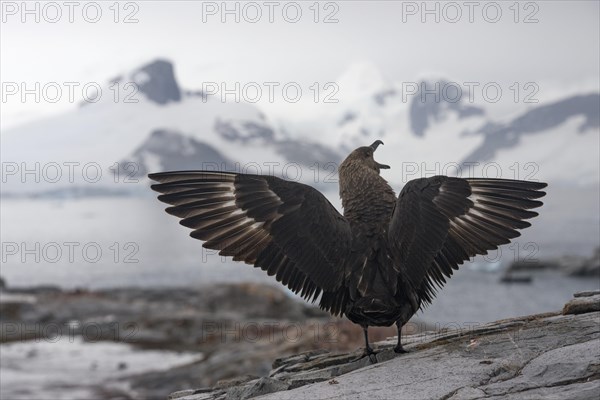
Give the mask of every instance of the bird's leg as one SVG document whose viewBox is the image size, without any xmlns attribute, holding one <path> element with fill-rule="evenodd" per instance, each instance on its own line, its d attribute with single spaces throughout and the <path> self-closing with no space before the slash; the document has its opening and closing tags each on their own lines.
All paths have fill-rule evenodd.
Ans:
<svg viewBox="0 0 600 400">
<path fill-rule="evenodd" d="M 401 354 L 404 353 L 408 353 L 408 351 L 404 349 L 401 343 L 401 331 L 402 325 L 403 325 L 401 321 L 397 321 L 396 323 L 398 331 L 398 341 L 396 347 L 394 348 L 394 352 L 397 353 Z"/>
<path fill-rule="evenodd" d="M 372 363 L 377 363 L 376 352 L 370 347 L 369 343 L 368 336 L 368 326 L 364 327 L 363 328 L 365 340 L 365 349 L 366 357 L 367 355 Z"/>
<path fill-rule="evenodd" d="M 364 327 L 363 329 L 364 333 L 365 343 L 365 350 L 367 355 L 373 354 L 374 353 L 372 348 L 370 347 L 368 337 L 368 327 Z"/>
<path fill-rule="evenodd" d="M 370 347 L 368 337 L 368 327 L 363 327 L 363 329 L 365 340 L 365 350 L 362 355 L 351 361 L 358 361 L 362 359 L 366 356 L 368 356 L 371 363 L 377 363 L 376 352 Z"/>
</svg>

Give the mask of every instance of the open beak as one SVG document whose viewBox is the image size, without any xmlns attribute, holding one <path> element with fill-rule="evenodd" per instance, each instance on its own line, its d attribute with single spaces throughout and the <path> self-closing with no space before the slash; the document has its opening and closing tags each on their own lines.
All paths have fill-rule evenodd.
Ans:
<svg viewBox="0 0 600 400">
<path fill-rule="evenodd" d="M 383 145 L 384 144 L 381 140 L 377 140 L 372 144 L 370 146 L 373 150 L 374 153 L 376 149 L 377 149 L 379 145 Z M 379 169 L 390 169 L 390 166 L 383 164 L 381 164 L 375 161 Z"/>
</svg>

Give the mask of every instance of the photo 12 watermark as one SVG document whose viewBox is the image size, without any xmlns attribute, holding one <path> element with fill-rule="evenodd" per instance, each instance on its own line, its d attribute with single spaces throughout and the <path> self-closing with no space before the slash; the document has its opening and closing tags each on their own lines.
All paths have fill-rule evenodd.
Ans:
<svg viewBox="0 0 600 400">
<path fill-rule="evenodd" d="M 52 241 L 45 242 L 37 241 L 2 241 L 1 246 L 1 258 L 3 264 L 29 263 L 46 264 L 96 264 L 100 262 L 107 262 L 117 264 L 136 264 L 141 261 L 137 258 L 140 249 L 139 242 L 133 241 L 123 242 L 101 243 L 94 241 L 85 242 L 73 241 L 64 241 L 60 242 Z"/>
<path fill-rule="evenodd" d="M 540 90 L 540 86 L 537 82 L 531 81 L 524 82 L 514 81 L 509 84 L 505 84 L 497 81 L 464 81 L 460 82 L 452 81 L 438 81 L 432 82 L 418 81 L 405 81 L 401 83 L 399 90 L 400 98 L 403 103 L 413 102 L 430 103 L 457 103 L 462 102 L 471 103 L 497 103 L 501 100 L 506 97 L 515 103 L 539 103 L 537 96 Z M 398 94 L 395 90 L 392 94 Z"/>
<path fill-rule="evenodd" d="M 94 81 L 80 82 L 73 81 L 53 82 L 24 82 L 4 81 L 1 85 L 1 100 L 3 104 L 12 103 L 46 103 L 50 104 L 61 103 L 78 104 L 82 105 L 100 102 L 103 99 L 110 102 L 127 104 L 138 103 L 142 97 L 137 83 L 132 81 L 124 82 L 113 82 L 107 86 Z"/>
<path fill-rule="evenodd" d="M 0 5 L 2 12 L 2 23 L 20 23 L 24 24 L 31 23 L 42 23 L 51 24 L 66 23 L 71 24 L 79 22 L 94 24 L 104 21 L 127 24 L 136 24 L 140 22 L 139 17 L 140 6 L 141 2 L 131 1 L 2 1 Z"/>
<path fill-rule="evenodd" d="M 450 24 L 465 23 L 473 24 L 479 22 L 494 24 L 504 21 L 510 21 L 516 24 L 520 23 L 527 24 L 536 24 L 540 22 L 539 16 L 540 6 L 538 2 L 528 1 L 401 1 L 401 23 L 417 22 L 422 23 L 446 23 Z"/>
<path fill-rule="evenodd" d="M 139 184 L 141 167 L 137 162 L 115 162 L 109 165 L 104 165 L 99 162 L 94 161 L 84 162 L 74 161 L 26 162 L 21 162 L 8 161 L 0 163 L 1 177 L 1 183 L 18 183 L 81 184 L 94 184 L 102 182 L 129 184 Z"/>
<path fill-rule="evenodd" d="M 133 322 L 102 322 L 86 321 L 84 322 L 75 320 L 64 322 L 32 322 L 10 321 L 0 321 L 0 343 L 16 341 L 44 342 L 55 343 L 61 341 L 67 341 L 72 344 L 78 336 L 89 342 L 108 341 L 117 342 L 134 342 L 139 331 L 139 327 L 137 323 Z"/>
<path fill-rule="evenodd" d="M 114 23 L 133 24 L 139 23 L 140 4 L 144 2 L 121 1 L 8 1 L 2 1 L 0 5 L 1 9 L 1 23 L 43 23 L 50 24 L 67 23 L 71 24 L 81 22 L 95 24 L 105 21 Z"/>
<path fill-rule="evenodd" d="M 515 179 L 513 180 L 539 181 L 538 176 L 540 169 L 539 163 L 529 161 L 525 162 L 515 161 L 510 164 L 503 164 L 493 161 L 480 162 L 478 161 L 453 162 L 421 162 L 403 161 L 396 168 L 400 167 L 401 173 L 401 183 L 407 183 L 413 179 L 433 177 L 433 176 L 442 175 L 465 178 Z"/>
<path fill-rule="evenodd" d="M 277 1 L 264 1 L 260 2 L 252 1 L 221 1 L 217 2 L 211 1 L 202 1 L 201 23 L 217 22 L 224 23 L 244 23 L 248 24 L 265 23 L 284 23 L 295 24 L 304 21 L 327 24 L 339 24 L 340 2 L 323 1 L 287 1 L 283 2 Z"/>
<path fill-rule="evenodd" d="M 497 248 L 497 249 L 488 251 L 485 255 L 482 256 L 485 262 L 494 265 L 501 262 L 506 264 L 513 263 L 521 263 L 524 265 L 528 264 L 535 265 L 539 262 L 538 254 L 539 256 L 540 247 L 538 243 L 531 241 L 526 242 L 512 241 L 511 243 Z"/>
<path fill-rule="evenodd" d="M 251 103 L 264 102 L 273 103 L 280 100 L 286 103 L 297 103 L 303 99 L 307 99 L 315 103 L 339 103 L 338 93 L 340 88 L 336 82 L 324 82 L 326 83 L 314 82 L 307 86 L 295 81 L 279 82 L 275 81 L 255 82 L 202 82 L 202 102 L 207 102 L 209 98 L 218 100 L 223 103 L 230 102 L 241 103 L 239 102 Z"/>
</svg>

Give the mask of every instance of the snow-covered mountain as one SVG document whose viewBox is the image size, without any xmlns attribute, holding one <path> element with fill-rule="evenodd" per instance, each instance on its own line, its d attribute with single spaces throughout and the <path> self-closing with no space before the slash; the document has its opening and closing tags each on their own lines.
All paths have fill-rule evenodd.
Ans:
<svg viewBox="0 0 600 400">
<path fill-rule="evenodd" d="M 338 110 L 322 122 L 331 133 L 329 143 L 346 151 L 381 138 L 386 144 L 376 153 L 379 159 L 393 167 L 385 173 L 387 178 L 401 184 L 412 178 L 437 174 L 497 176 L 507 178 L 534 179 L 573 184 L 598 184 L 600 179 L 600 93 L 594 90 L 538 103 L 512 104 L 510 113 L 500 118 L 492 116 L 495 104 L 484 101 L 480 96 L 470 96 L 469 86 L 461 86 L 450 79 L 430 77 L 412 82 L 394 82 L 384 79 L 372 64 L 361 63 L 353 67 L 338 80 L 341 93 L 349 92 L 349 97 L 340 102 Z"/>
<path fill-rule="evenodd" d="M 309 167 L 315 163 L 339 162 L 342 154 L 327 146 L 298 138 L 290 138 L 272 125 L 261 111 L 253 105 L 242 103 L 227 103 L 198 91 L 182 89 L 175 78 L 173 64 L 164 60 L 158 60 L 110 80 L 102 90 L 103 96 L 93 103 L 83 103 L 80 107 L 65 114 L 19 126 L 2 133 L 2 160 L 9 165 L 3 184 L 3 194 L 32 193 L 43 191 L 71 190 L 79 184 L 95 183 L 94 188 L 112 190 L 125 179 L 143 180 L 148 172 L 184 168 L 218 168 L 257 173 L 275 173 L 291 163 Z M 102 179 L 96 180 L 96 174 L 102 174 Z M 119 185 L 119 189 L 134 187 Z M 116 97 L 115 84 L 120 92 Z M 61 177 L 56 180 L 56 170 Z"/>
<path fill-rule="evenodd" d="M 468 101 L 468 87 L 459 87 L 463 95 L 456 97 L 456 85 L 447 79 L 429 77 L 410 84 L 386 80 L 373 64 L 364 63 L 352 66 L 339 78 L 340 102 L 333 111 L 306 121 L 326 133 L 308 140 L 298 133 L 302 130 L 282 117 L 275 123 L 254 104 L 226 102 L 195 89 L 184 89 L 177 80 L 173 64 L 165 60 L 157 60 L 109 80 L 103 89 L 103 95 L 97 102 L 87 103 L 65 114 L 30 123 L 2 132 L 3 194 L 69 190 L 80 184 L 94 183 L 95 193 L 114 189 L 117 183 L 120 191 L 134 187 L 120 184 L 126 179 L 143 180 L 148 172 L 161 170 L 211 168 L 256 173 L 270 173 L 318 185 L 323 179 L 314 179 L 314 165 L 335 173 L 334 167 L 354 148 L 381 139 L 386 143 L 377 152 L 377 159 L 393 167 L 383 175 L 398 187 L 410 179 L 437 174 L 499 176 L 507 178 L 533 179 L 586 185 L 600 182 L 598 162 L 600 158 L 600 94 L 596 92 L 576 94 L 545 103 L 516 105 L 513 112 L 501 119 L 491 116 L 494 104 Z M 430 93 L 445 87 L 451 88 L 441 91 L 437 97 Z M 62 176 L 54 178 L 56 169 Z M 94 180 L 98 172 L 102 179 Z M 298 174 L 298 168 L 307 170 Z"/>
</svg>

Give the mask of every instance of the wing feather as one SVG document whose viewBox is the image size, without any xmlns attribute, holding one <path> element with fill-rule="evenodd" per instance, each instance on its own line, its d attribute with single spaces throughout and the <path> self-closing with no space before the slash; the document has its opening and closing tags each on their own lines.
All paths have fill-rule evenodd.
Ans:
<svg viewBox="0 0 600 400">
<path fill-rule="evenodd" d="M 389 237 L 395 259 L 400 265 L 423 304 L 430 303 L 435 295 L 436 287 L 440 288 L 459 266 L 475 255 L 482 255 L 519 236 L 517 229 L 528 228 L 531 224 L 526 220 L 538 215 L 533 209 L 544 204 L 538 200 L 546 194 L 540 190 L 546 187 L 545 183 L 499 179 L 477 178 L 464 179 L 441 176 L 411 180 L 401 192 L 389 228 Z"/>
<path fill-rule="evenodd" d="M 219 255 L 232 256 L 235 261 L 243 261 L 261 269 L 303 297 L 314 301 L 322 291 L 337 293 L 344 281 L 343 262 L 350 249 L 352 239 L 348 221 L 338 213 L 323 195 L 310 186 L 282 180 L 275 177 L 206 171 L 182 171 L 150 174 L 150 178 L 159 183 L 152 185 L 152 189 L 161 193 L 158 199 L 172 206 L 165 209 L 169 214 L 182 218 L 181 224 L 192 229 L 191 236 L 204 241 L 203 247 L 219 250 Z"/>
</svg>

